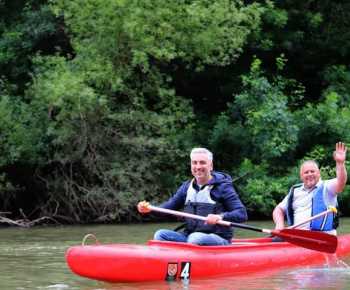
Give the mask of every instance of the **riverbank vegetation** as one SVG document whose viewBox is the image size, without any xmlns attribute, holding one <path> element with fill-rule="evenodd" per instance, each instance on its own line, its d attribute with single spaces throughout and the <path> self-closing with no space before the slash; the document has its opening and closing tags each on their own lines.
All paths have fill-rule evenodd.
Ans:
<svg viewBox="0 0 350 290">
<path fill-rule="evenodd" d="M 271 218 L 272 209 L 288 192 L 290 186 L 299 182 L 298 172 L 301 161 L 311 157 L 318 162 L 324 179 L 336 176 L 333 155 L 336 141 L 350 144 L 350 71 L 349 67 L 350 53 L 350 4 L 346 1 L 304 1 L 154 0 L 50 0 L 18 0 L 14 1 L 0 0 L 0 223 L 9 224 L 24 220 L 24 226 L 46 221 L 65 223 L 123 222 L 146 219 L 138 213 L 136 206 L 139 201 L 146 200 L 158 204 L 168 199 L 183 182 L 191 177 L 189 166 L 189 152 L 194 147 L 206 147 L 214 153 L 214 169 L 228 173 L 234 178 L 233 184 L 249 211 L 249 218 Z M 348 185 L 339 197 L 340 211 L 348 216 L 350 200 Z"/>
</svg>

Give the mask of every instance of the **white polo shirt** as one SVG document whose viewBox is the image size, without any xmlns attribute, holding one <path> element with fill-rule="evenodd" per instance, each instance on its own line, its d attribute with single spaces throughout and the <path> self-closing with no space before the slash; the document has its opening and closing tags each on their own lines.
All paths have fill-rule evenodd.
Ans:
<svg viewBox="0 0 350 290">
<path fill-rule="evenodd" d="M 321 185 L 323 181 L 319 179 L 319 181 L 311 190 L 307 190 L 304 185 L 294 189 L 294 195 L 293 199 L 292 206 L 294 213 L 294 224 L 298 224 L 310 218 L 311 218 L 312 208 L 312 199 Z M 332 179 L 324 181 L 323 198 L 324 202 L 327 207 L 337 205 L 337 194 L 333 191 L 332 183 L 337 179 Z M 278 206 L 285 212 L 287 211 L 287 203 L 289 195 L 287 195 Z M 299 229 L 310 229 L 310 222 L 300 226 Z"/>
</svg>

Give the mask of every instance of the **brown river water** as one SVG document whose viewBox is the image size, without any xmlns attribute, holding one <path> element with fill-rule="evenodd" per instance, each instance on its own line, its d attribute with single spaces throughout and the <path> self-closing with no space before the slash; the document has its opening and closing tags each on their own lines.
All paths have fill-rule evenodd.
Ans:
<svg viewBox="0 0 350 290">
<path fill-rule="evenodd" d="M 108 284 L 80 277 L 71 272 L 66 263 L 65 256 L 69 247 L 82 244 L 83 239 L 88 233 L 96 236 L 101 244 L 110 243 L 145 244 L 147 240 L 152 238 L 155 231 L 160 228 L 174 229 L 178 224 L 172 223 L 155 224 L 145 224 L 77 226 L 38 227 L 25 229 L 21 228 L 5 227 L 0 228 L 0 289 L 84 289 L 88 290 L 107 289 L 207 289 L 307 289 L 350 289 L 350 256 L 315 268 L 310 267 L 272 270 L 267 270 L 249 274 L 207 279 L 194 279 L 187 282 L 167 282 Z M 264 234 L 236 228 L 236 238 L 244 238 L 263 237 Z M 350 218 L 342 218 L 338 234 L 350 233 Z M 251 221 L 246 224 L 262 228 L 272 229 L 274 224 L 270 221 Z M 89 243 L 93 243 L 92 239 Z"/>
</svg>

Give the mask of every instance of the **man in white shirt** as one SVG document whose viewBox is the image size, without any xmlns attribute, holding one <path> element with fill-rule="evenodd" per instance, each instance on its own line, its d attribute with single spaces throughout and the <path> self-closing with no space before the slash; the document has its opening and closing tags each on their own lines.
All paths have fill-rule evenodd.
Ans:
<svg viewBox="0 0 350 290">
<path fill-rule="evenodd" d="M 325 210 L 330 206 L 337 206 L 337 195 L 341 193 L 347 181 L 347 172 L 345 166 L 345 162 L 347 149 L 342 141 L 336 144 L 336 149 L 333 154 L 336 165 L 336 178 L 323 181 L 320 177 L 320 171 L 316 162 L 311 160 L 304 162 L 301 166 L 299 175 L 303 183 L 295 185 L 291 188 L 289 194 L 285 197 L 281 203 L 277 205 L 273 212 L 273 219 L 276 225 L 276 230 L 280 230 L 285 228 L 284 216 L 286 215 L 289 226 L 300 223 Z M 333 224 L 333 216 L 328 215 L 323 218 L 319 218 L 311 222 L 301 225 L 299 228 L 330 232 L 336 234 Z"/>
</svg>

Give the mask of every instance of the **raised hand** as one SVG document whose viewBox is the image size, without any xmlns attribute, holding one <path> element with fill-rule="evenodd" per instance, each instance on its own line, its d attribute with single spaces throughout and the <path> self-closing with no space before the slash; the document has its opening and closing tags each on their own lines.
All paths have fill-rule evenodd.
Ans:
<svg viewBox="0 0 350 290">
<path fill-rule="evenodd" d="M 346 158 L 346 155 L 347 149 L 344 143 L 340 142 L 339 142 L 337 143 L 336 144 L 336 149 L 333 154 L 335 162 L 344 162 Z"/>
</svg>

